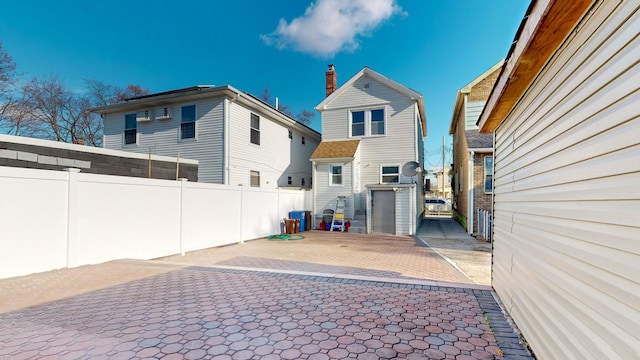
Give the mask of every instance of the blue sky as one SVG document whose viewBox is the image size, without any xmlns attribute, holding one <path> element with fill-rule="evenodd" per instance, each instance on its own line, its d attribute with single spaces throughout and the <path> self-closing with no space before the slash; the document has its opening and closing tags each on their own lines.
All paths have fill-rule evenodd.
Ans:
<svg viewBox="0 0 640 360">
<path fill-rule="evenodd" d="M 443 135 L 449 148 L 452 140 L 448 133 L 456 91 L 505 57 L 529 2 L 525 0 L 473 0 L 451 1 L 414 0 L 330 0 L 208 1 L 204 0 L 106 1 L 44 1 L 4 1 L 0 13 L 0 40 L 5 50 L 12 56 L 24 78 L 54 74 L 64 80 L 70 88 L 81 90 L 83 79 L 99 80 L 117 86 L 139 84 L 154 93 L 197 85 L 230 85 L 259 96 L 266 87 L 296 114 L 303 109 L 312 110 L 323 99 L 327 64 L 335 64 L 340 85 L 366 66 L 421 93 L 424 97 L 428 122 L 428 136 L 425 143 L 427 166 L 441 166 L 440 150 Z M 320 116 L 317 112 L 312 127 L 320 131 Z"/>
</svg>

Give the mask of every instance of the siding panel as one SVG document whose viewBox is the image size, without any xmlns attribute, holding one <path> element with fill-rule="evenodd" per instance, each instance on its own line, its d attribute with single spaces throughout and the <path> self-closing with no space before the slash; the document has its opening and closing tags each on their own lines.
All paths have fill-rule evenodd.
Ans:
<svg viewBox="0 0 640 360">
<path fill-rule="evenodd" d="M 637 221 L 640 210 L 640 110 L 637 105 L 640 98 L 640 42 L 637 31 L 640 21 L 637 2 L 611 2 L 602 3 L 558 51 L 496 132 L 494 250 L 493 286 L 538 357 L 572 359 L 617 359 L 640 358 L 640 338 L 637 329 L 640 319 L 640 271 L 640 226 Z"/>
</svg>

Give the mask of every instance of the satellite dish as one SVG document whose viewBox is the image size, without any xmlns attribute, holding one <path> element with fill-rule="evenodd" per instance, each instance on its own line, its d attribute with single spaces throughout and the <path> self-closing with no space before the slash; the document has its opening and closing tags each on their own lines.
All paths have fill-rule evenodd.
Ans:
<svg viewBox="0 0 640 360">
<path fill-rule="evenodd" d="M 404 176 L 410 177 L 415 176 L 418 172 L 422 172 L 418 162 L 412 161 L 405 163 L 402 167 L 402 172 Z"/>
</svg>

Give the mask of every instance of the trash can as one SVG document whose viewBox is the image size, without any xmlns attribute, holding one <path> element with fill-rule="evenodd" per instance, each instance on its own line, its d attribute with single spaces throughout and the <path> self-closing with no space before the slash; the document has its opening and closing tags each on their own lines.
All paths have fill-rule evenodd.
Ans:
<svg viewBox="0 0 640 360">
<path fill-rule="evenodd" d="M 312 217 L 312 211 L 304 211 L 304 225 L 305 223 L 304 230 L 307 231 L 313 230 L 312 229 L 313 224 Z"/>
<path fill-rule="evenodd" d="M 299 221 L 299 231 L 302 232 L 305 230 L 305 212 L 303 211 L 292 211 L 290 212 L 289 213 L 289 218 L 294 219 L 298 219 Z"/>
<path fill-rule="evenodd" d="M 333 220 L 333 218 L 334 210 L 330 209 L 327 209 L 323 210 L 323 218 L 322 223 L 324 223 L 324 228 L 321 227 L 321 230 L 330 230 L 331 224 Z"/>
<path fill-rule="evenodd" d="M 285 219 L 285 224 L 286 234 L 294 234 L 295 232 L 295 219 Z"/>
</svg>

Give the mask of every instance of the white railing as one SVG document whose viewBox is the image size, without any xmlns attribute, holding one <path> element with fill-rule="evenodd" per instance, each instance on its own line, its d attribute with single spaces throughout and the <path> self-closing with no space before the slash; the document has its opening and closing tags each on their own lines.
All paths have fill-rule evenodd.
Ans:
<svg viewBox="0 0 640 360">
<path fill-rule="evenodd" d="M 0 279 L 67 267 L 73 267 L 125 258 L 149 259 L 250 240 L 281 232 L 280 220 L 288 216 L 289 211 L 310 209 L 308 191 L 258 188 L 188 182 L 90 174 L 73 171 L 57 171 L 4 167 L 0 167 Z"/>
<path fill-rule="evenodd" d="M 491 241 L 491 227 L 492 217 L 491 212 L 481 209 L 477 210 L 478 215 L 477 217 L 478 221 L 478 236 L 483 239 L 487 241 Z"/>
</svg>

